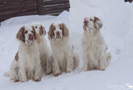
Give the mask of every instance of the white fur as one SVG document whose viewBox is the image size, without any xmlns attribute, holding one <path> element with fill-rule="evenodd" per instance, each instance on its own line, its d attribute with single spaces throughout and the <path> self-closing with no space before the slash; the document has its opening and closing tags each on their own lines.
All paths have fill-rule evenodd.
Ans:
<svg viewBox="0 0 133 90">
<path fill-rule="evenodd" d="M 84 33 L 82 41 L 83 53 L 84 63 L 83 70 L 85 71 L 92 70 L 96 69 L 94 70 L 104 70 L 109 64 L 111 58 L 111 54 L 108 52 L 107 51 L 107 46 L 102 35 L 100 31 L 101 26 L 98 26 L 102 24 L 102 23 L 100 19 L 96 22 L 94 24 L 94 18 L 95 17 L 91 17 L 91 18 L 86 18 L 84 19 L 88 21 L 88 22 L 87 26 L 84 26 Z M 92 19 L 93 21 L 90 21 L 90 19 Z M 97 28 L 99 29 L 96 29 Z"/>
<path fill-rule="evenodd" d="M 11 63 L 9 77 L 10 75 L 10 79 L 16 81 L 14 82 L 19 81 L 19 77 L 18 73 L 19 67 L 18 66 L 18 62 L 14 59 Z"/>
<path fill-rule="evenodd" d="M 46 71 L 46 74 L 50 74 L 52 71 L 52 53 L 50 49 L 47 44 L 47 42 L 44 36 L 46 33 L 45 28 L 44 31 L 43 35 L 40 35 L 39 33 L 40 29 L 39 29 L 42 24 L 38 22 L 32 24 L 34 27 L 36 31 L 37 38 L 37 42 L 39 46 L 40 56 L 42 68 Z"/>
<path fill-rule="evenodd" d="M 62 38 L 62 30 L 60 28 L 59 24 L 63 23 L 61 21 L 57 21 L 52 24 L 54 25 L 56 29 L 55 28 L 54 34 L 56 39 L 61 38 Z M 60 36 L 60 37 L 57 36 L 57 32 L 59 32 Z"/>
<path fill-rule="evenodd" d="M 27 25 L 25 25 L 25 30 L 29 31 L 25 34 L 25 42 L 28 46 L 29 45 L 33 42 L 29 40 L 29 34 L 33 34 L 30 32 L 33 30 L 31 26 Z"/>
<path fill-rule="evenodd" d="M 36 81 L 42 80 L 41 79 L 41 75 L 42 75 L 41 71 L 40 58 L 39 48 L 37 43 L 35 42 L 37 41 L 33 41 L 33 44 L 29 47 L 27 47 L 22 41 L 19 47 L 19 81 L 25 82 L 26 81 L 30 79 L 32 79 Z"/>
<path fill-rule="evenodd" d="M 74 52 L 74 48 L 72 46 L 69 41 L 69 37 L 64 37 L 62 33 L 62 32 L 59 33 L 63 36 L 59 38 L 55 38 L 57 37 L 55 35 L 52 39 L 50 38 L 49 38 L 53 53 L 53 72 L 55 76 L 57 76 L 63 72 L 70 72 L 72 71 L 78 66 L 79 62 L 79 58 L 78 53 L 76 53 Z M 54 25 L 56 29 L 55 28 L 55 32 L 60 30 L 59 24 L 62 24 L 62 22 L 58 22 L 60 21 L 53 23 L 53 27 Z"/>
<path fill-rule="evenodd" d="M 25 30 L 29 31 L 28 32 L 26 35 L 25 33 L 25 42 L 24 42 L 20 40 L 20 43 L 18 51 L 19 52 L 18 55 L 19 59 L 17 60 L 14 59 L 11 64 L 10 71 L 10 76 L 11 80 L 23 82 L 29 81 L 27 80 L 32 79 L 36 81 L 42 80 L 41 79 L 42 74 L 41 70 L 40 59 L 39 47 L 36 41 L 37 40 L 30 41 L 30 45 L 29 43 L 28 36 L 27 38 L 29 32 L 31 35 L 31 28 L 32 30 L 31 26 L 25 26 Z"/>
</svg>

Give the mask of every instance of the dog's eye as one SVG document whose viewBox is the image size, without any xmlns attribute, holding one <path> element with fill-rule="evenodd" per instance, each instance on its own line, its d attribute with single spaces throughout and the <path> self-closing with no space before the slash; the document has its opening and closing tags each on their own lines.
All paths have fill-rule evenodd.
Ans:
<svg viewBox="0 0 133 90">
<path fill-rule="evenodd" d="M 90 21 L 93 21 L 93 19 L 90 19 Z"/>
<path fill-rule="evenodd" d="M 63 30 L 63 27 L 60 27 L 61 30 Z"/>
<path fill-rule="evenodd" d="M 31 33 L 34 33 L 34 31 L 31 31 Z"/>
<path fill-rule="evenodd" d="M 25 34 L 29 33 L 27 32 L 29 31 L 24 31 Z"/>
</svg>

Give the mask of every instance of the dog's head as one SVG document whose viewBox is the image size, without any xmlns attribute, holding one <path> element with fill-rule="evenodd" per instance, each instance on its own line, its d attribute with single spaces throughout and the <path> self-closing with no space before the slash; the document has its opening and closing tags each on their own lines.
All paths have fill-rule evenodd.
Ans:
<svg viewBox="0 0 133 90">
<path fill-rule="evenodd" d="M 21 27 L 16 36 L 16 38 L 24 43 L 27 43 L 25 44 L 30 45 L 35 39 L 36 41 L 36 32 L 32 26 L 28 25 Z"/>
<path fill-rule="evenodd" d="M 56 39 L 60 39 L 64 37 L 69 37 L 69 33 L 68 29 L 65 24 L 60 21 L 57 21 L 55 22 L 50 25 L 48 34 L 50 39 L 55 38 Z"/>
<path fill-rule="evenodd" d="M 41 23 L 37 22 L 33 23 L 32 24 L 32 25 L 38 35 L 41 36 L 46 35 L 46 33 L 45 29 L 42 25 Z"/>
<path fill-rule="evenodd" d="M 83 28 L 83 29 L 87 31 L 88 30 L 100 30 L 98 29 L 102 28 L 102 22 L 99 18 L 94 16 L 95 17 L 87 17 L 84 19 Z"/>
</svg>

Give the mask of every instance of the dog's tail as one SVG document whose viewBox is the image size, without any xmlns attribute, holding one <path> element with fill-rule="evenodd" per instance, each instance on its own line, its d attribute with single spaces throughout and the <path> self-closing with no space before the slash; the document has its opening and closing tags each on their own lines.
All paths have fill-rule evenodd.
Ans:
<svg viewBox="0 0 133 90">
<path fill-rule="evenodd" d="M 4 76 L 8 76 L 6 77 L 10 76 L 10 72 L 8 72 L 10 71 L 6 72 L 5 71 Z"/>
<path fill-rule="evenodd" d="M 73 59 L 74 61 L 74 69 L 76 69 L 79 65 L 79 61 L 80 59 L 78 53 L 74 53 Z"/>
</svg>

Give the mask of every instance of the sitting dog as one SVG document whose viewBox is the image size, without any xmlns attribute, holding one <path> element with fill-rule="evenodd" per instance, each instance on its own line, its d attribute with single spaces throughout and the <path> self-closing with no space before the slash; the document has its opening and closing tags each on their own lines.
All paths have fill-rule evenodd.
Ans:
<svg viewBox="0 0 133 90">
<path fill-rule="evenodd" d="M 75 69 L 77 66 L 78 68 L 79 62 L 79 58 L 78 53 L 75 53 L 74 51 L 74 47 L 70 44 L 69 39 L 69 32 L 65 24 L 60 21 L 55 21 L 57 22 L 52 23 L 50 26 L 48 34 L 49 38 L 53 53 L 53 70 L 54 76 L 58 76 L 59 75 L 63 72 L 64 72 L 64 71 L 68 73 Z"/>
<path fill-rule="evenodd" d="M 40 58 L 39 47 L 36 41 L 36 32 L 32 26 L 27 25 L 22 27 L 21 27 L 19 31 L 16 36 L 16 37 L 20 42 L 19 48 L 17 53 L 14 59 L 11 64 L 10 69 L 10 76 L 11 80 L 23 82 L 29 81 L 27 80 L 32 79 L 35 81 L 40 81 L 41 79 L 42 74 L 41 69 Z"/>
<path fill-rule="evenodd" d="M 83 27 L 84 31 L 82 42 L 83 51 L 84 65 L 83 69 L 84 71 L 93 70 L 105 70 L 105 69 L 109 64 L 111 57 L 111 56 L 110 52 L 107 52 L 107 48 L 108 49 L 103 37 L 100 31 L 100 28 L 102 28 L 102 22 L 99 18 L 94 16 L 95 17 L 87 17 L 84 19 L 84 23 Z"/>
<path fill-rule="evenodd" d="M 46 39 L 45 40 L 44 35 L 46 35 L 46 33 L 45 29 L 42 25 L 42 24 L 38 22 L 34 22 L 32 25 L 34 28 L 36 32 L 36 36 L 37 42 L 39 46 L 40 56 L 42 68 L 46 71 L 46 74 L 48 74 L 52 73 L 52 53 L 49 47 L 48 47 Z"/>
</svg>

